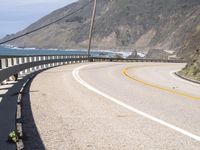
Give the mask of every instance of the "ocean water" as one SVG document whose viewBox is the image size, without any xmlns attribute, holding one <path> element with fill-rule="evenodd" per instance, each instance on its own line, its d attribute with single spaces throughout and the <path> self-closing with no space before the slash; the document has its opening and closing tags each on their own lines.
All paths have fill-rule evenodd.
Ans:
<svg viewBox="0 0 200 150">
<path fill-rule="evenodd" d="M 12 55 L 16 56 L 23 55 L 28 55 L 26 56 L 31 55 L 61 55 L 78 54 L 85 54 L 86 56 L 87 52 L 86 51 L 76 50 L 55 50 L 39 49 L 29 48 L 25 49 L 14 47 L 12 48 L 0 46 L 0 53 L 1 57 L 3 55 Z"/>
<path fill-rule="evenodd" d="M 18 56 L 22 56 L 39 55 L 78 55 L 76 54 L 83 55 L 87 55 L 87 51 L 85 50 L 62 50 L 42 49 L 28 48 L 24 49 L 15 47 L 8 47 L 0 46 L 0 56 L 7 55 Z M 93 50 L 95 51 L 91 51 L 91 55 L 94 57 L 115 57 L 119 54 L 111 51 L 97 50 Z"/>
</svg>

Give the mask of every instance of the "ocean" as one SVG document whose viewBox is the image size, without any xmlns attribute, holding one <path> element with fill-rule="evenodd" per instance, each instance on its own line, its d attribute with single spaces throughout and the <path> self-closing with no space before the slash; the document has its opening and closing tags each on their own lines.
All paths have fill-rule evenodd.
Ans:
<svg viewBox="0 0 200 150">
<path fill-rule="evenodd" d="M 76 54 L 82 55 L 87 55 L 87 51 L 85 50 L 62 50 L 44 49 L 26 48 L 25 49 L 21 48 L 13 47 L 8 47 L 0 46 L 0 56 L 6 55 L 15 56 L 22 56 L 39 55 L 78 55 Z M 102 50 L 91 50 L 91 55 L 94 57 L 116 57 L 118 55 L 122 55 L 120 54 L 115 52 Z"/>
<path fill-rule="evenodd" d="M 87 52 L 86 51 L 76 50 L 53 50 L 43 49 L 39 49 L 29 48 L 25 49 L 14 47 L 12 48 L 0 46 L 0 55 L 12 55 L 16 56 L 23 55 L 61 55 L 78 54 L 87 54 Z"/>
</svg>

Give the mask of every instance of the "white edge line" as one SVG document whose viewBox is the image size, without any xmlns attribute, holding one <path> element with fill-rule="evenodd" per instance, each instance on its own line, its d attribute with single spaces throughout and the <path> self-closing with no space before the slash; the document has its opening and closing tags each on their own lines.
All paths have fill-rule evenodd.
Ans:
<svg viewBox="0 0 200 150">
<path fill-rule="evenodd" d="M 181 78 L 174 74 L 178 71 L 180 70 L 174 70 L 176 71 L 171 71 L 170 74 L 172 77 L 180 81 L 190 84 L 194 86 L 199 86 L 200 88 L 200 85 L 189 81 L 187 80 L 185 80 Z"/>
<path fill-rule="evenodd" d="M 200 136 L 195 135 L 187 131 L 173 125 L 162 120 L 150 115 L 139 110 L 120 101 L 104 93 L 93 87 L 83 80 L 81 78 L 79 75 L 79 70 L 84 68 L 90 65 L 85 65 L 74 69 L 72 73 L 75 80 L 81 84 L 88 89 L 100 95 L 117 104 L 129 110 L 151 120 L 160 124 L 176 131 L 193 139 L 197 141 L 200 141 Z"/>
</svg>

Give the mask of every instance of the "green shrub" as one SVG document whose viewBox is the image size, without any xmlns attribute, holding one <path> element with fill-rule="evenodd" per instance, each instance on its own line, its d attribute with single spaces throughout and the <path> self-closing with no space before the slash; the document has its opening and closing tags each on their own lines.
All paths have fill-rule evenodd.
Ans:
<svg viewBox="0 0 200 150">
<path fill-rule="evenodd" d="M 13 143 L 17 143 L 19 141 L 20 135 L 18 131 L 13 131 L 9 133 L 8 138 L 8 142 Z"/>
</svg>

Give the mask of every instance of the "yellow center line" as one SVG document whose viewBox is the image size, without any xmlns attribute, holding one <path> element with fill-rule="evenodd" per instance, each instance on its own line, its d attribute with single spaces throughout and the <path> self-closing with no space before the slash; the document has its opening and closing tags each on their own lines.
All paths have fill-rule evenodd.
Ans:
<svg viewBox="0 0 200 150">
<path fill-rule="evenodd" d="M 131 68 L 128 67 L 122 70 L 122 74 L 126 77 L 130 79 L 138 82 L 141 83 L 146 86 L 158 89 L 162 91 L 163 91 L 173 94 L 184 97 L 188 98 L 192 100 L 200 100 L 200 97 L 196 97 L 188 94 L 186 93 L 175 91 L 167 88 L 161 87 L 161 86 L 146 82 L 147 81 L 142 80 L 128 74 L 128 70 Z"/>
</svg>

